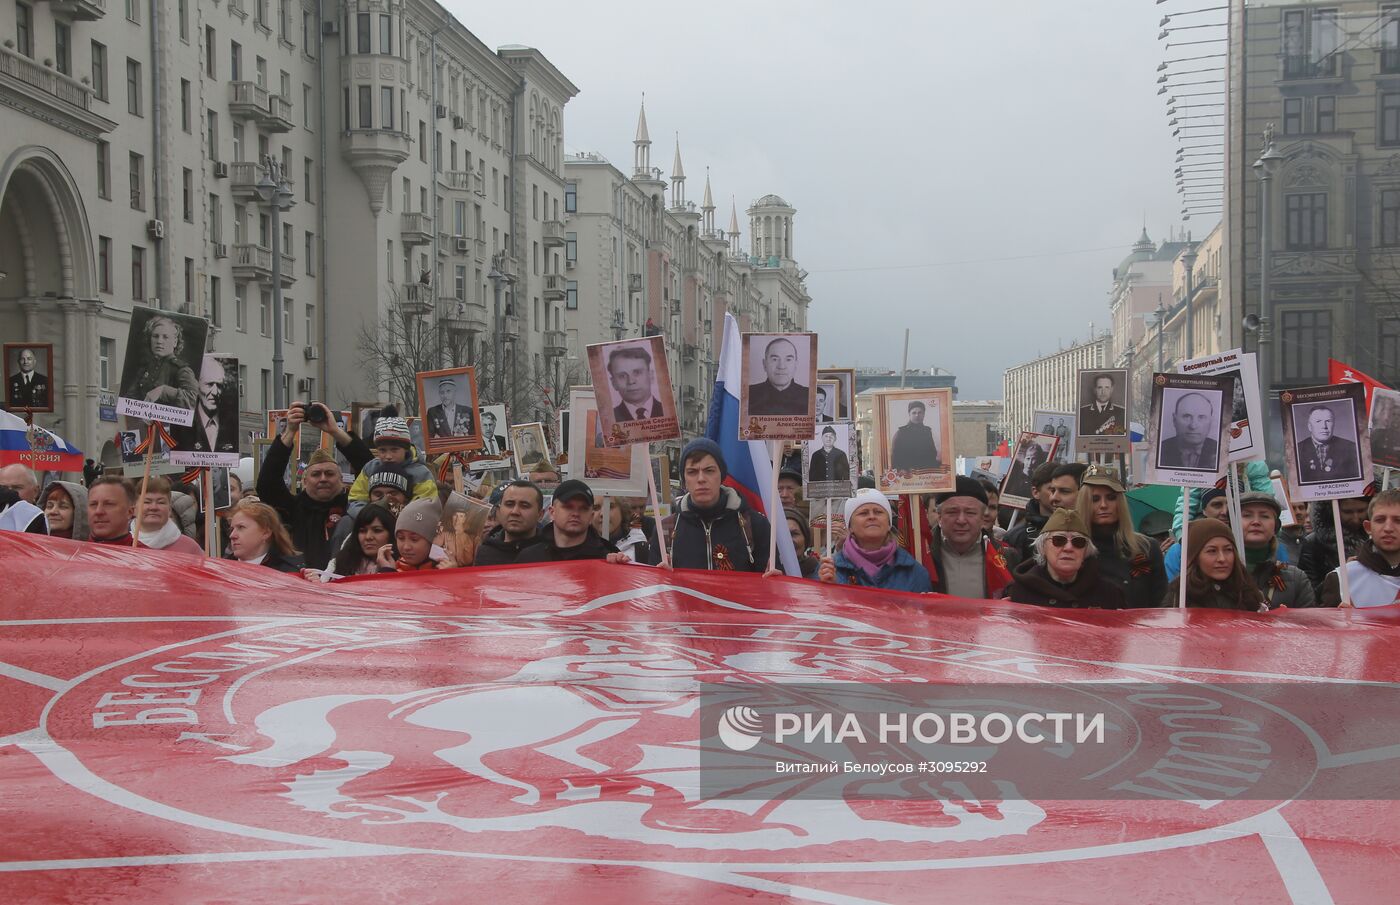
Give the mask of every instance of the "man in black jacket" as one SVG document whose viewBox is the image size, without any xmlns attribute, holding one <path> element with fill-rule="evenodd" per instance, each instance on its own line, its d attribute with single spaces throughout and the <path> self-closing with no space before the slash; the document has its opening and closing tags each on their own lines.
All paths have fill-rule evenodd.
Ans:
<svg viewBox="0 0 1400 905">
<path fill-rule="evenodd" d="M 673 525 L 672 546 L 672 563 L 674 567 L 763 573 L 767 570 L 771 527 L 762 514 L 749 509 L 735 489 L 722 485 L 728 471 L 721 451 L 715 441 L 700 437 L 687 445 L 682 454 L 682 467 L 686 493 L 676 503 L 677 516 Z"/>
<path fill-rule="evenodd" d="M 334 554 L 332 541 L 337 523 L 348 508 L 348 494 L 340 468 L 329 451 L 319 449 L 313 454 L 303 475 L 301 490 L 294 496 L 282 479 L 297 442 L 299 426 L 305 422 L 332 436 L 353 471 L 359 474 L 374 455 L 362 441 L 340 428 L 327 409 L 321 422 L 306 422 L 306 403 L 293 402 L 287 414 L 286 428 L 270 445 L 259 472 L 256 490 L 259 499 L 277 509 L 292 538 L 295 547 L 303 553 L 306 568 L 323 569 Z"/>
<path fill-rule="evenodd" d="M 615 546 L 603 539 L 592 526 L 593 494 L 587 484 L 578 480 L 568 480 L 561 483 L 555 491 L 551 505 L 551 524 L 544 529 L 542 541 L 523 550 L 516 559 L 516 563 L 534 563 L 588 560 L 603 560 L 618 552 Z"/>
<path fill-rule="evenodd" d="M 1316 596 L 1321 598 L 1324 579 L 1339 566 L 1335 525 L 1330 501 L 1314 502 L 1311 517 L 1312 530 L 1301 542 L 1298 566 L 1309 578 Z M 1367 544 L 1368 537 L 1364 529 L 1369 503 L 1366 497 L 1339 500 L 1339 506 L 1343 531 L 1343 546 L 1349 559 Z"/>
<path fill-rule="evenodd" d="M 474 564 L 479 566 L 513 564 L 525 550 L 545 541 L 539 526 L 543 504 L 543 494 L 539 487 L 530 481 L 521 479 L 510 482 L 502 486 L 502 494 L 496 508 L 496 526 L 485 537 L 478 551 Z"/>
</svg>

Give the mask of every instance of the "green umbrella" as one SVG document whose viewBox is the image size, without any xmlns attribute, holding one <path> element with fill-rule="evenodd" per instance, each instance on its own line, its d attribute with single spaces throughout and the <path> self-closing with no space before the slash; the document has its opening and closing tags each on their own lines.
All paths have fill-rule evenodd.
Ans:
<svg viewBox="0 0 1400 905">
<path fill-rule="evenodd" d="M 1147 485 L 1128 491 L 1127 495 L 1131 514 L 1135 526 L 1140 524 L 1143 517 L 1153 510 L 1174 513 L 1179 510 L 1182 497 L 1182 489 L 1163 485 Z"/>
</svg>

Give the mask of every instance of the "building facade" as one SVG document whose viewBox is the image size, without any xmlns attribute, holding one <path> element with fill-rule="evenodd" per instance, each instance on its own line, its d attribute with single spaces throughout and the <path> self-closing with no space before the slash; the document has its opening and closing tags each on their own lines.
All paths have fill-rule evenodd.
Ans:
<svg viewBox="0 0 1400 905">
<path fill-rule="evenodd" d="M 1005 371 L 1003 383 L 1003 436 L 1014 439 L 1020 432 L 1032 429 L 1032 414 L 1038 410 L 1072 412 L 1077 403 L 1077 373 L 1080 369 L 1107 367 L 1111 360 L 1110 351 L 1114 342 L 1112 334 L 1106 331 L 1091 340 L 1076 344 Z"/>
<path fill-rule="evenodd" d="M 1388 3 L 1339 2 L 1319 3 L 1232 0 L 1227 97 L 1225 248 L 1222 276 L 1229 308 L 1222 318 L 1223 346 L 1256 349 L 1263 334 L 1252 319 L 1262 314 L 1261 243 L 1265 230 L 1271 247 L 1266 263 L 1272 316 L 1265 326 L 1273 348 L 1273 388 L 1326 383 L 1328 357 L 1336 357 L 1391 383 L 1400 378 L 1400 8 Z M 1274 156 L 1256 167 L 1264 151 L 1266 129 L 1272 133 Z M 1268 219 L 1264 224 L 1260 176 L 1268 176 Z"/>
<path fill-rule="evenodd" d="M 0 10 L 0 124 L 0 333 L 9 341 L 54 342 L 58 412 L 35 416 L 93 455 L 113 463 L 115 424 L 99 421 L 99 402 L 116 392 L 131 309 L 143 305 L 201 315 L 212 324 L 210 350 L 238 357 L 242 407 L 250 427 L 279 399 L 320 399 L 337 406 L 389 397 L 408 404 L 401 372 L 428 366 L 479 364 L 485 400 L 506 397 L 519 421 L 541 417 L 563 388 L 565 286 L 564 253 L 563 107 L 578 90 L 536 50 L 511 46 L 493 52 L 432 0 L 384 0 L 315 4 L 276 0 L 173 0 L 165 2 L 17 2 Z M 268 158 L 279 164 L 292 204 L 279 213 L 278 259 L 273 259 L 273 216 L 257 191 Z M 283 290 L 283 385 L 274 387 L 274 280 Z M 424 340 L 408 355 L 389 350 L 397 337 Z"/>
</svg>

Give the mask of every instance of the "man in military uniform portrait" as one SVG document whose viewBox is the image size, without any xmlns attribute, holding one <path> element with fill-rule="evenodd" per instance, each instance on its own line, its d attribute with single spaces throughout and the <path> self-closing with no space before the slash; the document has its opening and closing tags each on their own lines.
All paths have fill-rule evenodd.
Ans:
<svg viewBox="0 0 1400 905">
<path fill-rule="evenodd" d="M 21 347 L 13 360 L 17 363 L 17 371 L 9 376 L 7 383 L 6 404 L 9 408 L 18 409 L 26 408 L 40 410 L 46 410 L 51 408 L 48 378 L 46 374 L 38 370 L 40 359 L 39 353 L 33 348 Z"/>
<path fill-rule="evenodd" d="M 926 406 L 924 402 L 915 400 L 908 403 L 907 422 L 896 429 L 891 441 L 891 457 L 890 466 L 897 471 L 912 471 L 922 469 L 932 469 L 940 467 L 941 461 L 931 428 L 925 424 Z"/>
<path fill-rule="evenodd" d="M 1127 433 L 1128 424 L 1125 407 L 1115 403 L 1116 387 L 1114 375 L 1106 373 L 1094 374 L 1089 384 L 1090 397 L 1079 410 L 1078 431 L 1081 436 L 1100 435 L 1122 435 Z"/>
<path fill-rule="evenodd" d="M 1336 481 L 1355 480 L 1360 477 L 1360 459 L 1356 443 L 1339 435 L 1347 426 L 1330 405 L 1321 404 L 1312 406 L 1300 406 L 1293 412 L 1295 435 L 1306 433 L 1305 437 L 1295 444 L 1300 483 L 1323 483 Z M 1350 405 L 1345 401 L 1340 401 L 1337 406 Z"/>
<path fill-rule="evenodd" d="M 805 373 L 807 360 L 799 354 L 796 343 L 785 337 L 778 337 L 768 342 L 763 351 L 762 366 L 765 376 L 763 382 L 749 384 L 749 414 L 759 416 L 806 415 L 809 411 L 810 389 L 798 381 L 798 375 Z"/>
<path fill-rule="evenodd" d="M 470 436 L 475 435 L 475 416 L 470 406 L 461 404 L 457 398 L 457 379 L 449 374 L 437 379 L 436 385 L 439 402 L 428 409 L 427 416 L 429 438 L 436 439 Z"/>
</svg>

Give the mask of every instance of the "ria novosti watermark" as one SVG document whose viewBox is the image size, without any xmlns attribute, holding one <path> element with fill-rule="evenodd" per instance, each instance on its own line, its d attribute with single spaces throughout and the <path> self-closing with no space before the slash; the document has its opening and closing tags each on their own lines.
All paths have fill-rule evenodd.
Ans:
<svg viewBox="0 0 1400 905">
<path fill-rule="evenodd" d="M 1351 719 L 1344 736 L 1355 750 L 1400 745 L 1400 690 L 1392 686 L 1315 683 L 1229 685 L 1126 683 L 1013 684 L 964 686 L 901 682 L 884 684 L 705 685 L 702 690 L 701 796 L 747 799 L 785 798 L 910 799 L 948 795 L 979 800 L 1017 798 L 1050 800 L 1163 799 L 1194 802 L 1205 808 L 1227 800 L 1348 799 L 1400 799 L 1400 777 L 1382 763 L 1341 780 L 1318 769 L 1333 753 L 1319 750 L 1316 725 L 1335 738 L 1338 719 Z"/>
</svg>

